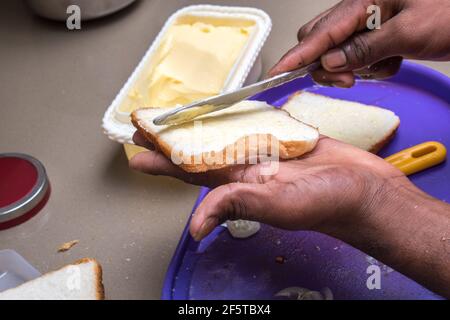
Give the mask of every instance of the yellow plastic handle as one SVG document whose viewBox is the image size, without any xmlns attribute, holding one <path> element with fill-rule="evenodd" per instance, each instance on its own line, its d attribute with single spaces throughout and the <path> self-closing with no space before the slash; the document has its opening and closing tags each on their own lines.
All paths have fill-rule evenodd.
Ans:
<svg viewBox="0 0 450 320">
<path fill-rule="evenodd" d="M 439 164 L 445 160 L 447 151 L 444 145 L 438 142 L 430 141 L 408 148 L 386 158 L 384 159 L 399 169 L 407 175 L 410 175 L 426 169 Z"/>
</svg>

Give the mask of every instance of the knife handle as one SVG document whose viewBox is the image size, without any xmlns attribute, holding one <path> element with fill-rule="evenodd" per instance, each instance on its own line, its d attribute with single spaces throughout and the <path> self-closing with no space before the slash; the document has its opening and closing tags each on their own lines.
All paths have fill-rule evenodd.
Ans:
<svg viewBox="0 0 450 320">
<path fill-rule="evenodd" d="M 442 163 L 446 158 L 446 149 L 444 145 L 438 142 L 432 141 L 428 141 L 403 150 L 384 159 L 407 175 L 410 175 Z"/>
</svg>

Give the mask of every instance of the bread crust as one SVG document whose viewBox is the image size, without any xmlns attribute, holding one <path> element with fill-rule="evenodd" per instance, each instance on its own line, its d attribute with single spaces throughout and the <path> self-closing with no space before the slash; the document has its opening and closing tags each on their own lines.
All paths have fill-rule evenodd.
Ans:
<svg viewBox="0 0 450 320">
<path fill-rule="evenodd" d="M 386 144 L 392 140 L 395 135 L 400 124 L 400 122 L 399 120 L 396 126 L 390 133 L 385 136 L 386 137 L 371 147 L 368 151 L 372 153 L 377 154 Z"/>
<path fill-rule="evenodd" d="M 96 285 L 96 300 L 104 300 L 105 298 L 105 294 L 104 287 L 102 279 L 103 279 L 103 273 L 102 268 L 98 261 L 92 258 L 82 258 L 73 263 L 73 265 L 83 264 L 84 263 L 93 262 L 95 267 Z"/>
<path fill-rule="evenodd" d="M 400 124 L 400 119 L 396 124 L 396 125 L 390 132 L 385 135 L 385 137 L 375 144 L 370 147 L 367 151 L 376 154 L 389 142 L 392 140 L 396 133 Z M 306 91 L 300 90 L 289 96 L 289 97 L 285 104 L 281 107 L 281 109 L 287 112 L 284 108 L 284 106 L 297 96 L 302 94 Z M 322 95 L 311 92 L 308 92 L 308 94 L 310 94 L 318 96 L 324 96 Z M 383 108 L 376 106 L 370 105 L 370 107 L 382 109 L 384 110 Z M 337 100 L 345 101 L 346 100 L 338 99 Z"/>
<path fill-rule="evenodd" d="M 254 135 L 248 135 L 239 139 L 233 144 L 225 146 L 221 151 L 223 155 L 227 149 L 236 150 L 243 144 L 245 144 L 245 163 L 248 163 L 251 158 L 250 155 L 253 154 L 259 155 L 257 148 L 250 149 L 249 141 L 253 138 L 268 140 L 267 149 L 271 151 L 271 141 L 278 141 L 279 149 L 279 158 L 282 160 L 296 158 L 312 150 L 315 146 L 318 140 L 310 141 L 285 141 L 277 140 L 272 134 L 256 134 Z M 140 122 L 135 111 L 131 115 L 131 121 L 140 133 L 155 146 L 155 148 L 164 154 L 167 158 L 171 159 L 172 148 L 161 139 L 143 126 Z M 234 165 L 237 163 L 227 164 L 224 158 L 221 164 L 209 164 L 204 161 L 204 159 L 210 157 L 209 153 L 202 153 L 201 158 L 201 163 L 195 163 L 194 160 L 196 157 L 192 156 L 188 164 L 184 163 L 178 165 L 186 172 L 195 173 L 205 172 L 211 170 L 215 170 Z M 238 160 L 235 152 L 234 157 L 235 162 Z M 258 156 L 258 162 L 262 159 Z"/>
</svg>

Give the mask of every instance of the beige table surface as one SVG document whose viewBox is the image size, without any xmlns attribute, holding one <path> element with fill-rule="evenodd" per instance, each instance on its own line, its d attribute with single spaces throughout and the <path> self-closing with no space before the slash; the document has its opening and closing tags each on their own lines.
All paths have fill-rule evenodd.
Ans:
<svg viewBox="0 0 450 320">
<path fill-rule="evenodd" d="M 129 170 L 126 158 L 120 145 L 107 139 L 100 126 L 103 113 L 134 68 L 170 14 L 177 9 L 190 4 L 204 1 L 142 0 L 121 13 L 94 22 L 82 24 L 82 30 L 77 32 L 66 31 L 64 23 L 54 23 L 33 16 L 20 0 L 0 1 L 0 152 L 23 152 L 36 156 L 46 166 L 52 186 L 51 198 L 41 213 L 21 226 L 0 232 L 0 249 L 14 249 L 43 273 L 83 257 L 94 257 L 102 264 L 107 299 L 159 299 L 166 269 L 198 193 L 199 189 L 166 177 L 152 177 Z M 265 71 L 295 42 L 297 28 L 315 15 L 336 2 L 329 0 L 303 1 L 297 0 L 257 0 L 251 1 L 212 1 L 218 4 L 255 6 L 264 9 L 273 18 L 273 30 L 263 50 L 263 62 Z M 79 238 L 80 243 L 65 253 L 56 253 L 59 244 Z M 449 75 L 450 63 L 427 63 Z"/>
</svg>

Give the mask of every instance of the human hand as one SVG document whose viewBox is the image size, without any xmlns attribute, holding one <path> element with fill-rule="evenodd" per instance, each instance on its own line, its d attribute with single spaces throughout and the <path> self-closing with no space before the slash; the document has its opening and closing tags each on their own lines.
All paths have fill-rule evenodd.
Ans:
<svg viewBox="0 0 450 320">
<path fill-rule="evenodd" d="M 281 228 L 295 230 L 305 229 L 321 231 L 336 236 L 347 232 L 349 227 L 355 228 L 362 220 L 367 219 L 379 208 L 379 204 L 384 194 L 399 185 L 410 183 L 402 173 L 379 157 L 351 146 L 323 136 L 314 150 L 300 159 L 280 162 L 277 173 L 270 176 L 260 175 L 262 165 L 241 165 L 200 173 L 188 173 L 173 164 L 163 155 L 157 151 L 137 132 L 133 138 L 136 144 L 149 148 L 150 151 L 138 154 L 129 163 L 131 168 L 151 174 L 172 176 L 192 184 L 202 185 L 214 188 L 206 197 L 197 209 L 191 221 L 190 232 L 197 241 L 209 234 L 218 225 L 227 220 L 243 219 L 264 222 Z"/>
<path fill-rule="evenodd" d="M 375 79 L 381 79 L 394 75 L 399 69 L 403 58 L 427 60 L 450 60 L 450 25 L 448 17 L 450 16 L 450 0 L 344 0 L 315 18 L 300 29 L 297 36 L 299 43 L 282 57 L 280 61 L 271 69 L 270 74 L 273 75 L 295 69 L 308 64 L 320 58 L 323 68 L 313 73 L 314 80 L 323 85 L 332 85 L 340 87 L 351 87 L 354 83 L 354 74 L 358 75 L 364 78 Z M 371 5 L 376 5 L 380 7 L 382 24 L 379 30 L 368 31 L 366 25 L 368 17 L 367 9 Z"/>
<path fill-rule="evenodd" d="M 203 173 L 188 173 L 176 166 L 136 132 L 133 138 L 136 144 L 147 147 L 149 151 L 138 154 L 128 162 L 131 168 L 151 174 L 172 176 L 192 184 L 202 185 L 214 188 L 205 198 L 196 210 L 191 220 L 190 231 L 196 240 L 200 240 L 213 230 L 215 226 L 226 220 L 245 219 L 263 222 L 281 228 L 293 230 L 314 230 L 336 237 L 356 247 L 442 295 L 450 298 L 449 240 L 450 236 L 450 206 L 427 195 L 416 187 L 397 169 L 375 155 L 326 137 L 322 136 L 314 150 L 300 159 L 280 162 L 276 174 L 269 176 L 261 175 L 261 165 L 235 166 Z"/>
</svg>

